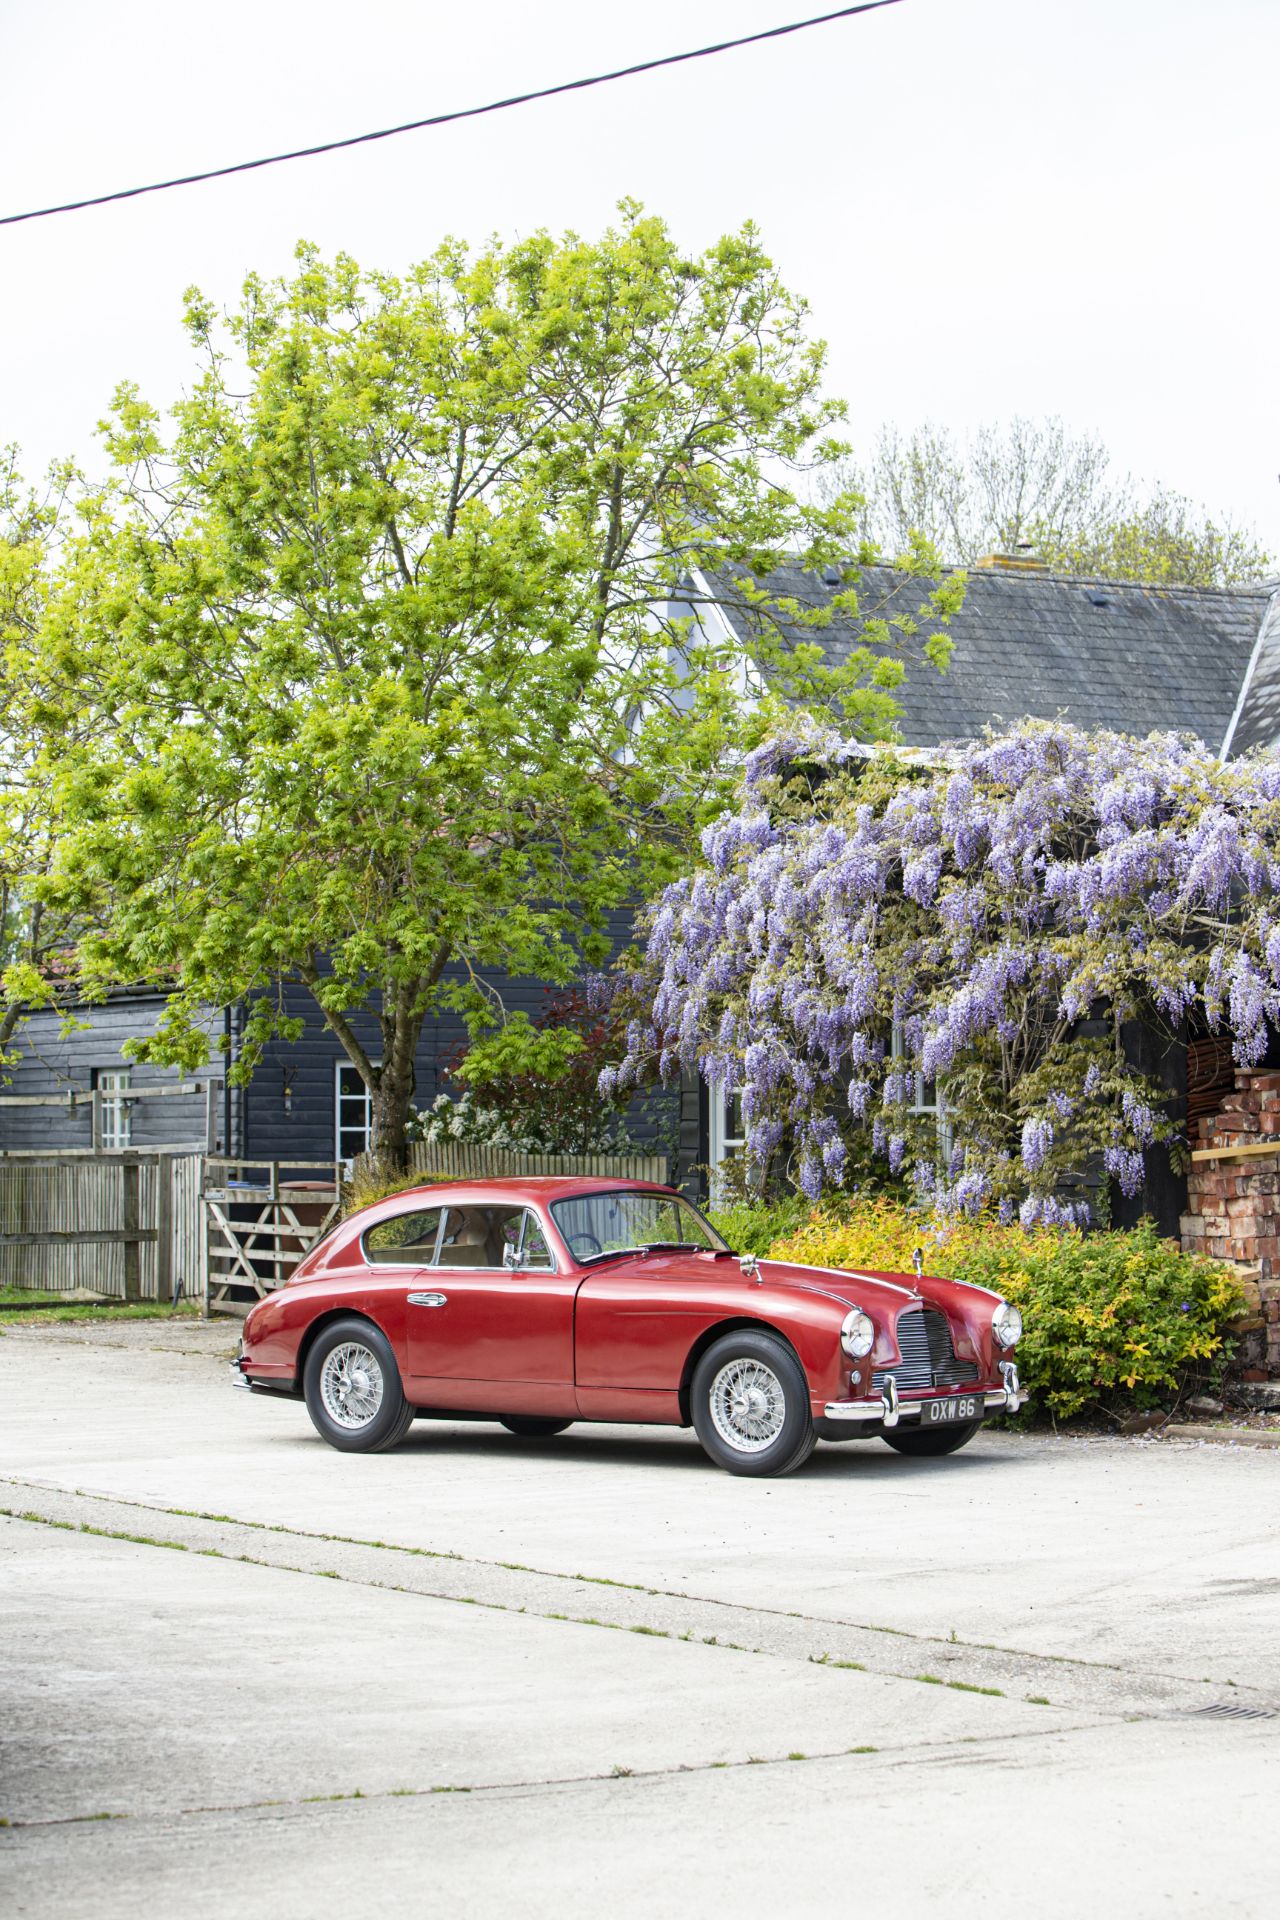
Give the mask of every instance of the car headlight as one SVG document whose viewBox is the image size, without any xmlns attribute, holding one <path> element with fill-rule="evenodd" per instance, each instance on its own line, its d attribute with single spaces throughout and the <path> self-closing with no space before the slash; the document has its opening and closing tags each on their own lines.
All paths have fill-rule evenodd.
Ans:
<svg viewBox="0 0 1280 1920">
<path fill-rule="evenodd" d="M 864 1357 L 871 1352 L 875 1337 L 874 1323 L 862 1309 L 854 1308 L 846 1315 L 841 1328 L 841 1344 L 846 1354 L 855 1359 Z"/>
<path fill-rule="evenodd" d="M 1002 1301 L 993 1315 L 992 1330 L 996 1340 L 1005 1349 L 1013 1348 L 1022 1336 L 1023 1328 L 1022 1316 L 1018 1308 L 1010 1303 Z"/>
</svg>

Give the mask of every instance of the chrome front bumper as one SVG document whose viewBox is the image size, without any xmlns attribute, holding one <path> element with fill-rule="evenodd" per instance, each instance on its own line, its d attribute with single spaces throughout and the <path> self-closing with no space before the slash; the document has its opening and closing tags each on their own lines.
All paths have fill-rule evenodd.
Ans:
<svg viewBox="0 0 1280 1920">
<path fill-rule="evenodd" d="M 923 1400 L 907 1400 L 899 1396 L 895 1379 L 889 1377 L 884 1393 L 866 1399 L 826 1403 L 823 1414 L 827 1419 L 845 1422 L 877 1423 L 892 1429 L 902 1420 L 919 1420 Z M 999 1364 L 1004 1385 L 999 1389 L 983 1390 L 974 1396 L 982 1398 L 986 1412 L 1016 1412 L 1029 1398 L 1027 1390 L 1021 1388 L 1016 1365 L 1008 1360 Z"/>
</svg>

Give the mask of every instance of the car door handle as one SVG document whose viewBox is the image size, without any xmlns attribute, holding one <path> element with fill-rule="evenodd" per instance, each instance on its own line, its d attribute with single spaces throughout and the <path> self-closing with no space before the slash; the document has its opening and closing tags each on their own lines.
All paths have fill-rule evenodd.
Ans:
<svg viewBox="0 0 1280 1920">
<path fill-rule="evenodd" d="M 437 1292 L 415 1292 L 407 1295 L 407 1304 L 432 1308 L 443 1307 L 447 1302 L 447 1295 Z"/>
</svg>

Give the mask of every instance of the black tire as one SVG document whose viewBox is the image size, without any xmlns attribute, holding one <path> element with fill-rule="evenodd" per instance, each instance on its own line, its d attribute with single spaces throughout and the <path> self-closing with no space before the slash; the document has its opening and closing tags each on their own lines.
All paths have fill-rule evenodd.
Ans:
<svg viewBox="0 0 1280 1920">
<path fill-rule="evenodd" d="M 881 1434 L 887 1445 L 906 1456 L 919 1457 L 938 1457 L 953 1453 L 970 1442 L 980 1430 L 983 1423 L 976 1421 L 954 1426 L 900 1433 L 896 1430 Z"/>
<path fill-rule="evenodd" d="M 545 1438 L 561 1433 L 573 1424 L 572 1419 L 513 1415 L 500 1417 L 500 1424 L 518 1438 Z"/>
<path fill-rule="evenodd" d="M 710 1460 L 734 1474 L 759 1477 L 784 1475 L 803 1465 L 813 1450 L 817 1437 L 812 1418 L 806 1377 L 792 1349 L 778 1336 L 746 1329 L 724 1335 L 705 1352 L 695 1367 L 690 1392 L 692 1421 L 700 1441 Z M 713 1410 L 713 1395 L 728 1394 L 729 1386 L 720 1377 L 737 1363 L 772 1377 L 772 1387 L 757 1373 L 754 1391 L 767 1395 L 765 1412 L 745 1415 L 742 1443 L 736 1445 L 726 1427 L 732 1424 L 732 1412 L 722 1399 L 720 1425 Z M 777 1426 L 775 1436 L 762 1445 L 748 1441 L 744 1428 L 756 1418 Z"/>
<path fill-rule="evenodd" d="M 394 1352 L 384 1334 L 368 1320 L 351 1315 L 325 1326 L 309 1350 L 304 1369 L 304 1397 L 313 1424 L 321 1437 L 340 1452 L 379 1452 L 393 1447 L 405 1436 L 414 1419 L 415 1409 L 406 1401 Z M 367 1378 L 368 1389 L 355 1388 L 357 1402 L 372 1395 L 376 1373 L 376 1408 L 356 1424 L 344 1424 L 334 1410 L 343 1397 L 338 1383 L 343 1367 L 332 1359 L 343 1347 L 362 1351 L 375 1364 L 356 1367 L 350 1378 Z"/>
</svg>

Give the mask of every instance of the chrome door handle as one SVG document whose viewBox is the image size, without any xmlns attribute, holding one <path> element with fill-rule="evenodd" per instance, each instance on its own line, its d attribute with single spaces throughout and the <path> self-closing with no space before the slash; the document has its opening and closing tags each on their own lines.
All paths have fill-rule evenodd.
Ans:
<svg viewBox="0 0 1280 1920">
<path fill-rule="evenodd" d="M 447 1295 L 436 1292 L 415 1292 L 407 1295 L 407 1304 L 432 1308 L 441 1307 L 447 1304 Z"/>
</svg>

